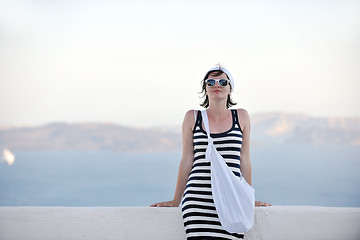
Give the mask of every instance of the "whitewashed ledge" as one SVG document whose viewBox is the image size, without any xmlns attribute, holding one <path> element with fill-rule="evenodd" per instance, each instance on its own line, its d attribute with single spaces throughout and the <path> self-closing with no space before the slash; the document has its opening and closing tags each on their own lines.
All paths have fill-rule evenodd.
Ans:
<svg viewBox="0 0 360 240">
<path fill-rule="evenodd" d="M 0 240 L 7 240 L 46 240 L 50 239 L 55 240 L 59 239 L 74 240 L 116 240 L 120 239 L 129 240 L 186 240 L 180 208 L 121 207 L 0 207 Z M 256 208 L 255 227 L 245 235 L 245 239 L 258 240 L 282 240 L 312 239 L 316 240 L 323 239 L 333 239 L 360 240 L 360 208 L 317 207 L 309 206 L 273 206 Z"/>
</svg>

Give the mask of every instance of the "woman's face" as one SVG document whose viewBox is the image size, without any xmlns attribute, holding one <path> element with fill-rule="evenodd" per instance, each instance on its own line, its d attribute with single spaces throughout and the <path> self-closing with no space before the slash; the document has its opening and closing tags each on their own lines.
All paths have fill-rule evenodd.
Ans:
<svg viewBox="0 0 360 240">
<path fill-rule="evenodd" d="M 219 82 L 216 82 L 214 86 L 210 86 L 206 85 L 206 93 L 209 98 L 209 99 L 214 98 L 226 98 L 226 100 L 229 94 L 230 96 L 230 83 L 229 80 L 226 86 L 220 86 Z M 220 74 L 222 75 L 216 76 L 215 75 L 217 74 L 210 74 L 207 79 L 227 79 L 228 81 L 227 75 L 224 73 Z"/>
</svg>

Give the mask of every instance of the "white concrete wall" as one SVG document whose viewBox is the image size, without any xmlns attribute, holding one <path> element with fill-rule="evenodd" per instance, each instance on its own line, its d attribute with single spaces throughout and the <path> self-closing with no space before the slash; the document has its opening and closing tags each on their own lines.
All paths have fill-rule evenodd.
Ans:
<svg viewBox="0 0 360 240">
<path fill-rule="evenodd" d="M 115 239 L 134 240 L 186 240 L 180 208 L 121 207 L 0 207 L 0 240 L 35 240 L 50 239 L 55 240 L 60 239 L 73 240 L 111 240 Z M 360 240 L 360 208 L 338 208 L 303 206 L 273 206 L 265 208 L 256 208 L 255 227 L 247 233 L 245 239 L 258 240 L 282 240 L 312 239 L 316 240 L 323 239 L 335 239 Z"/>
</svg>

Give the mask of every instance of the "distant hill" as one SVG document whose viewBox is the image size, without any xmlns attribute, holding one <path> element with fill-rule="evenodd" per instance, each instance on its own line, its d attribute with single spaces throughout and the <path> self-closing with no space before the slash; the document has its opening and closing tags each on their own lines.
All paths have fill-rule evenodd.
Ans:
<svg viewBox="0 0 360 240">
<path fill-rule="evenodd" d="M 0 147 L 12 150 L 105 150 L 120 152 L 153 152 L 174 151 L 181 150 L 182 145 L 181 134 L 181 126 L 178 131 L 171 131 L 168 127 L 160 128 L 133 128 L 115 124 L 107 123 L 95 123 L 53 123 L 42 126 L 32 127 L 0 127 Z M 253 147 L 265 145 L 282 144 L 343 144 L 360 146 L 360 118 L 316 118 L 301 114 L 271 113 L 260 113 L 251 115 L 251 141 Z"/>
<path fill-rule="evenodd" d="M 360 117 L 352 118 L 330 117 L 312 117 L 307 115 L 301 114 L 271 113 L 260 113 L 251 116 L 251 138 L 257 143 L 262 145 L 275 144 L 338 144 L 355 145 L 360 146 Z"/>
<path fill-rule="evenodd" d="M 23 150 L 30 149 L 53 150 L 109 150 L 119 152 L 160 152 L 165 151 L 178 150 L 181 145 L 181 135 L 173 132 L 150 129 L 141 129 L 121 126 L 121 125 L 105 123 L 78 123 L 74 124 L 62 123 L 53 123 L 44 126 L 34 127 L 26 127 L 8 128 L 5 130 L 0 130 L 0 146 L 6 148 L 14 150 L 19 149 Z"/>
</svg>

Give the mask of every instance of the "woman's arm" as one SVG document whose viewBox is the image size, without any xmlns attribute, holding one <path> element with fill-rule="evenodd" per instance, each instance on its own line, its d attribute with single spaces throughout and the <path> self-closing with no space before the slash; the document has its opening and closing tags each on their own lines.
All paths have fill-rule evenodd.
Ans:
<svg viewBox="0 0 360 240">
<path fill-rule="evenodd" d="M 189 110 L 185 115 L 182 127 L 183 149 L 182 156 L 179 168 L 177 182 L 174 196 L 173 200 L 156 203 L 149 206 L 151 207 L 178 207 L 181 202 L 182 197 L 185 189 L 188 177 L 192 168 L 193 162 L 193 127 L 195 123 L 194 115 L 193 110 Z"/>
<path fill-rule="evenodd" d="M 239 119 L 242 129 L 243 133 L 242 134 L 242 139 L 241 154 L 240 161 L 241 173 L 242 175 L 248 183 L 250 186 L 251 184 L 251 170 L 250 149 L 250 120 L 248 112 L 244 109 L 238 109 L 238 113 Z"/>
<path fill-rule="evenodd" d="M 248 112 L 244 109 L 238 109 L 238 113 L 240 124 L 244 125 L 243 126 L 243 129 L 241 153 L 240 161 L 241 171 L 242 175 L 249 184 L 249 185 L 253 185 L 251 183 L 252 178 L 251 177 L 251 170 L 250 149 L 250 120 Z M 272 206 L 272 204 L 265 202 L 260 201 L 256 201 L 254 205 L 258 207 L 261 206 Z"/>
</svg>

